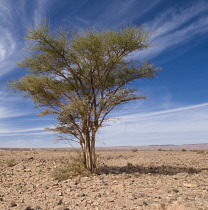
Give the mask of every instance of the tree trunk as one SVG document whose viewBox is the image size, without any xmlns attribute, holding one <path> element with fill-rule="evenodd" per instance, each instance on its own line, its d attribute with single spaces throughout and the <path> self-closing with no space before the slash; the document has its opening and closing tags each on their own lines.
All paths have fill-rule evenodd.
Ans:
<svg viewBox="0 0 208 210">
<path fill-rule="evenodd" d="M 95 149 L 95 143 L 94 139 L 90 138 L 90 134 L 89 133 L 85 133 L 85 141 L 84 148 L 85 162 L 86 160 L 85 165 L 86 167 L 90 172 L 95 173 L 97 168 L 96 160 Z"/>
</svg>

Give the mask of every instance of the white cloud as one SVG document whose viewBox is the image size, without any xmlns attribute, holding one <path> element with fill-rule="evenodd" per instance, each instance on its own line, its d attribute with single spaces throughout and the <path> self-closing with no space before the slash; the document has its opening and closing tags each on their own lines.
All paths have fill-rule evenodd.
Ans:
<svg viewBox="0 0 208 210">
<path fill-rule="evenodd" d="M 34 127 L 26 129 L 21 129 L 20 127 L 20 129 L 16 127 L 12 128 L 10 127 L 8 128 L 1 128 L 0 131 L 0 136 L 19 136 L 17 135 L 26 136 L 24 135 L 28 136 L 41 135 L 39 134 L 44 135 L 52 134 L 50 132 L 46 131 L 45 131 L 44 127 Z"/>
<path fill-rule="evenodd" d="M 83 24 L 84 28 L 95 26 L 98 28 L 103 27 L 105 28 L 122 26 L 126 25 L 139 18 L 158 4 L 161 0 L 153 0 L 155 1 L 149 0 L 142 1 L 134 0 L 129 0 L 125 1 L 117 0 L 110 1 L 103 1 L 102 4 L 98 3 L 97 4 L 93 4 L 90 8 L 82 13 L 84 14 L 75 14 L 75 17 L 73 17 L 78 24 L 78 27 Z M 83 5 L 79 5 L 82 10 L 81 6 Z M 99 14 L 97 11 L 98 8 Z"/>
<path fill-rule="evenodd" d="M 12 26 L 12 14 L 13 12 L 11 4 L 10 5 L 8 1 L 0 0 L 0 20 L 1 18 L 0 27 L 0 67 L 1 71 L 0 72 L 0 77 L 13 69 L 15 62 L 14 55 L 14 54 L 16 50 L 16 42 L 14 37 L 15 35 L 13 31 L 12 30 L 16 27 Z M 17 54 L 15 57 L 18 57 Z"/>
<path fill-rule="evenodd" d="M 136 145 L 177 143 L 206 142 L 208 134 L 207 128 L 208 124 L 208 103 L 200 104 L 192 106 L 178 107 L 171 103 L 171 99 L 167 95 L 167 102 L 160 104 L 160 109 L 156 105 L 147 109 L 140 109 L 144 112 L 136 112 L 132 115 L 128 114 L 124 116 L 122 114 L 118 117 L 124 118 L 111 126 L 104 128 L 99 136 L 99 140 L 105 141 L 107 145 Z M 174 9 L 170 9 L 157 16 L 150 22 L 146 24 L 147 30 L 153 31 L 152 39 L 157 45 L 146 51 L 132 55 L 135 59 L 140 56 L 147 57 L 154 57 L 167 50 L 191 40 L 197 36 L 208 32 L 208 18 L 206 1 L 200 1 L 200 2 L 190 6 L 178 10 Z M 24 44 L 21 36 L 25 34 L 29 26 L 38 26 L 45 15 L 52 1 L 44 0 L 40 0 L 33 2 L 33 7 L 29 7 L 30 16 L 26 16 L 26 11 L 31 1 L 19 0 L 14 6 L 11 1 L 0 0 L 0 70 L 0 76 L 4 75 L 15 68 L 16 62 Z M 0 134 L 1 146 L 6 145 L 22 147 L 33 145 L 44 145 L 47 147 L 48 144 L 44 143 L 45 139 L 54 139 L 47 132 L 43 132 L 44 127 L 52 122 L 39 125 L 39 120 L 36 124 L 29 114 L 33 114 L 36 112 L 30 107 L 25 105 L 25 101 L 17 96 L 12 95 L 0 90 Z M 94 24 L 115 26 L 119 24 L 124 24 L 140 17 L 156 5 L 160 0 L 153 2 L 149 0 L 144 3 L 135 0 L 123 1 L 116 0 L 106 5 L 105 10 L 97 17 L 96 21 L 81 15 L 77 16 L 76 12 L 73 20 L 84 21 L 83 25 Z M 22 118 L 21 123 L 14 121 L 19 117 L 28 117 L 26 124 Z M 1 140 L 7 138 L 15 138 L 11 141 Z M 19 29 L 23 34 L 16 33 Z M 127 21 L 124 23 L 120 22 L 123 20 Z M 76 11 L 81 11 L 80 7 Z M 150 111 L 152 110 L 159 110 L 161 111 Z M 16 23 L 18 19 L 18 27 Z"/>
<path fill-rule="evenodd" d="M 112 123 L 112 127 L 105 127 L 99 136 L 99 139 L 105 141 L 109 146 L 114 145 L 137 145 L 160 144 L 173 144 L 196 143 L 201 143 L 208 142 L 208 103 L 201 104 L 183 107 L 160 111 L 155 112 L 137 113 L 130 115 L 120 116 L 121 120 L 113 124 Z M 110 141 L 112 138 L 112 142 Z"/>
<path fill-rule="evenodd" d="M 0 67 L 1 71 L 0 72 L 0 76 L 6 73 L 12 69 L 15 65 L 15 58 L 13 57 L 16 50 L 16 43 L 11 31 L 8 29 L 7 29 L 0 25 Z M 16 57 L 18 57 L 17 55 Z"/>
<path fill-rule="evenodd" d="M 18 106 L 21 102 L 21 98 L 18 96 L 14 94 L 10 94 L 4 90 L 0 90 L 0 116 L 1 122 L 4 119 L 19 117 L 28 115 L 30 112 L 25 110 L 25 109 L 18 108 Z"/>
<path fill-rule="evenodd" d="M 159 37 L 169 33 L 177 29 L 185 24 L 186 24 L 194 18 L 202 14 L 202 13 L 207 11 L 208 9 L 206 6 L 206 2 L 198 2 L 197 4 L 188 6 L 190 7 L 184 8 L 180 8 L 177 10 L 172 8 L 167 10 L 158 17 L 152 21 L 148 23 L 147 22 L 147 27 L 148 31 L 153 31 L 153 37 Z"/>
<path fill-rule="evenodd" d="M 138 58 L 147 58 L 145 57 L 151 58 L 155 57 L 163 52 L 172 48 L 179 45 L 183 45 L 197 36 L 208 32 L 208 9 L 206 1 L 202 1 L 190 6 L 186 8 L 180 8 L 179 10 L 173 9 L 169 9 L 155 18 L 155 19 L 151 21 L 146 23 L 146 27 L 147 31 L 152 31 L 151 41 L 156 45 L 147 50 L 140 52 L 136 52 L 131 55 L 131 58 L 135 59 Z"/>
<path fill-rule="evenodd" d="M 26 112 L 19 110 L 12 109 L 5 107 L 1 107 L 0 105 L 0 119 L 11 118 L 17 117 L 24 116 L 28 114 L 28 112 Z"/>
<path fill-rule="evenodd" d="M 4 0 L 0 0 L 0 16 L 1 22 L 6 23 L 8 23 L 11 18 L 11 8 L 8 2 L 9 1 Z"/>
<path fill-rule="evenodd" d="M 49 4 L 53 1 L 49 0 L 51 1 L 47 0 L 40 0 L 36 2 L 38 3 L 37 4 L 35 9 L 34 10 L 34 16 L 33 21 L 34 27 L 38 27 L 43 19 L 46 15 L 46 13 L 45 13 L 47 9 L 48 6 L 49 8 Z"/>
<path fill-rule="evenodd" d="M 22 0 L 13 2 L 4 0 L 0 0 L 0 20 L 1 18 L 0 27 L 0 76 L 2 76 L 13 70 L 17 67 L 16 62 L 20 60 L 22 56 L 23 52 L 23 48 L 24 44 L 23 35 L 25 35 L 29 27 L 38 26 L 45 15 L 44 12 L 46 10 L 46 6 L 49 4 L 48 0 L 41 0 L 33 2 L 27 1 Z M 31 16 L 26 16 L 27 11 L 26 10 L 31 11 Z M 35 2 L 34 8 L 29 5 Z"/>
<path fill-rule="evenodd" d="M 70 147 L 72 146 L 68 143 L 66 142 L 62 142 L 54 143 L 56 142 L 52 141 L 53 137 L 51 136 L 44 136 L 43 138 L 42 134 L 38 136 L 31 136 L 30 139 L 26 136 L 16 137 L 18 136 L 13 137 L 9 136 L 11 137 L 5 138 L 2 142 L 0 138 L 0 147 L 5 148 L 65 148 Z"/>
</svg>

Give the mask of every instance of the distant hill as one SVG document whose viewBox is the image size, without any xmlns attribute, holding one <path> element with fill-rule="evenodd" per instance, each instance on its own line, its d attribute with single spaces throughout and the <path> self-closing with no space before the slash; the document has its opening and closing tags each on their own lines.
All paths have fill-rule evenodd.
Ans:
<svg viewBox="0 0 208 210">
<path fill-rule="evenodd" d="M 162 145 L 157 145 L 139 146 L 124 146 L 106 147 L 97 147 L 96 150 L 99 151 L 106 151 L 110 150 L 121 151 L 128 151 L 133 149 L 142 150 L 150 150 L 150 151 L 162 149 L 160 150 L 183 150 L 181 149 L 190 150 L 208 150 L 208 143 L 203 143 L 201 144 L 193 144 L 175 145 L 170 144 Z M 14 150 L 25 151 L 34 150 L 52 150 L 65 151 L 69 151 L 74 149 L 72 148 L 31 148 L 0 148 L 0 150 Z"/>
<path fill-rule="evenodd" d="M 136 148 L 138 150 L 160 150 L 158 149 L 167 150 L 183 150 L 181 149 L 190 150 L 208 150 L 208 143 L 204 143 L 200 144 L 193 144 L 175 145 L 171 144 L 161 145 L 157 145 L 139 146 L 124 146 L 112 147 L 108 147 L 96 148 L 99 150 L 109 150 L 107 149 L 114 150 L 131 150 Z"/>
</svg>

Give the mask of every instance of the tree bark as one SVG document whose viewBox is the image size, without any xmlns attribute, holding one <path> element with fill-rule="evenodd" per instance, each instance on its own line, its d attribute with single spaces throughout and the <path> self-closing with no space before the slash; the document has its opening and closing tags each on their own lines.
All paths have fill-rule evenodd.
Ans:
<svg viewBox="0 0 208 210">
<path fill-rule="evenodd" d="M 85 136 L 84 150 L 85 162 L 86 160 L 85 165 L 88 170 L 93 173 L 96 173 L 97 165 L 96 161 L 95 146 L 95 140 L 92 136 L 91 138 L 89 132 L 87 132 L 86 131 Z"/>
</svg>

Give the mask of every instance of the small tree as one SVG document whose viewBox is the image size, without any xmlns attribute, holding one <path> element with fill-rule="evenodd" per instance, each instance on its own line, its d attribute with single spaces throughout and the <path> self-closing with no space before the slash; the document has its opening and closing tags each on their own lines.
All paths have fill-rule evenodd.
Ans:
<svg viewBox="0 0 208 210">
<path fill-rule="evenodd" d="M 149 33 L 143 31 L 142 27 L 139 28 L 132 26 L 117 30 L 112 31 L 108 30 L 98 31 L 93 31 L 89 30 L 83 34 L 66 31 L 61 28 L 52 33 L 50 27 L 44 21 L 40 27 L 34 30 L 29 30 L 28 34 L 25 38 L 30 41 L 27 48 L 32 53 L 20 63 L 20 67 L 26 67 L 29 73 L 18 80 L 14 81 L 10 84 L 14 89 L 22 92 L 36 103 L 38 107 L 42 107 L 45 109 L 41 112 L 41 116 L 53 114 L 57 116 L 57 123 L 56 127 L 51 129 L 60 135 L 61 139 L 68 139 L 80 143 L 84 165 L 92 172 L 96 172 L 96 159 L 95 148 L 96 134 L 98 130 L 103 124 L 108 114 L 117 106 L 132 101 L 140 99 L 145 99 L 145 96 L 136 94 L 136 90 L 129 87 L 128 85 L 137 79 L 144 78 L 153 78 L 158 71 L 158 68 L 154 68 L 150 63 L 146 62 L 140 64 L 127 59 L 128 55 L 137 50 L 144 50 L 150 46 L 148 39 Z"/>
</svg>

